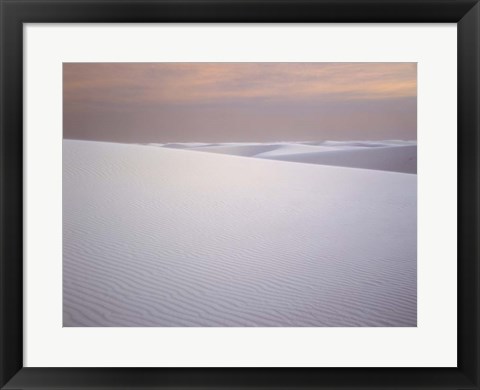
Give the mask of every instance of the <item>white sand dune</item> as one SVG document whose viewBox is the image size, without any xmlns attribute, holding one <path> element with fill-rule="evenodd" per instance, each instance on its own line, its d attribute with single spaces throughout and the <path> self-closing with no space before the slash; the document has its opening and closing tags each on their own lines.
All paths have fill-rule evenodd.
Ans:
<svg viewBox="0 0 480 390">
<path fill-rule="evenodd" d="M 402 140 L 392 140 L 370 141 L 333 141 L 323 141 L 303 142 L 306 144 L 324 146 L 339 148 L 343 148 L 372 147 L 400 146 L 416 145 L 416 141 Z"/>
<path fill-rule="evenodd" d="M 249 158 L 160 147 L 83 141 L 63 140 L 63 320 L 65 326 L 406 326 L 416 326 L 416 175 Z"/>
<path fill-rule="evenodd" d="M 413 145 L 408 146 L 376 147 L 350 149 L 346 150 L 323 151 L 300 153 L 286 153 L 278 156 L 272 155 L 262 155 L 256 156 L 285 161 L 317 164 L 369 169 L 408 173 L 416 173 L 417 167 L 417 147 Z"/>
<path fill-rule="evenodd" d="M 338 166 L 356 168 L 380 170 L 415 174 L 417 169 L 417 147 L 415 141 L 387 140 L 389 141 L 333 141 L 311 142 L 246 143 L 228 143 L 210 144 L 190 143 L 166 144 L 165 147 L 233 155 L 247 157 L 253 157 L 303 163 Z"/>
<path fill-rule="evenodd" d="M 173 143 L 157 144 L 153 143 L 149 145 L 162 146 L 167 148 L 180 149 L 189 149 L 197 147 L 210 146 L 215 144 L 208 143 L 204 143 L 193 142 L 189 143 Z"/>
<path fill-rule="evenodd" d="M 287 155 L 307 153 L 314 153 L 328 151 L 336 150 L 337 149 L 326 146 L 308 145 L 298 143 L 298 144 L 291 143 L 289 144 L 285 144 L 277 145 L 275 149 L 268 151 L 256 154 L 255 157 L 267 158 L 274 157 L 278 157 Z"/>
<path fill-rule="evenodd" d="M 275 150 L 280 146 L 276 144 L 222 144 L 224 145 L 206 146 L 190 148 L 190 150 L 195 150 L 200 151 L 217 153 L 248 157 L 254 157 L 258 155 L 272 150 Z"/>
</svg>

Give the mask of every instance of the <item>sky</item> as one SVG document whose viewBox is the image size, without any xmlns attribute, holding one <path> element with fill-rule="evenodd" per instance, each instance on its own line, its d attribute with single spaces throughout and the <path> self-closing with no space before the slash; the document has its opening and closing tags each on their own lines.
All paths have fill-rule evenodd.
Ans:
<svg viewBox="0 0 480 390">
<path fill-rule="evenodd" d="M 417 63 L 63 63 L 63 126 L 64 138 L 137 143 L 197 142 L 247 142 L 398 139 L 416 141 L 417 125 Z"/>
</svg>

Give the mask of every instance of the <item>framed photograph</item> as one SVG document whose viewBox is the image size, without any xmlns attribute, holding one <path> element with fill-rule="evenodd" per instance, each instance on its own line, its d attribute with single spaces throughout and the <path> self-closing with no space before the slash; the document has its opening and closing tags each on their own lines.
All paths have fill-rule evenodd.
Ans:
<svg viewBox="0 0 480 390">
<path fill-rule="evenodd" d="M 1 0 L 1 302 L 0 385 L 1 389 L 58 388 L 414 388 L 479 389 L 479 266 L 478 262 L 480 6 L 476 1 L 248 1 L 99 0 L 36 1 Z"/>
</svg>

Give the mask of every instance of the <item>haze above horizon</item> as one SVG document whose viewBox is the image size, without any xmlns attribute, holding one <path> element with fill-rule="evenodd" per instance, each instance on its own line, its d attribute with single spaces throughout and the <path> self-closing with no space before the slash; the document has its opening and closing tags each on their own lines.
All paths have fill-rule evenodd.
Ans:
<svg viewBox="0 0 480 390">
<path fill-rule="evenodd" d="M 139 143 L 200 142 L 271 142 L 281 139 L 295 139 L 305 141 L 332 140 L 384 140 L 391 139 L 416 140 L 417 102 L 417 63 L 63 63 L 63 138 Z"/>
</svg>

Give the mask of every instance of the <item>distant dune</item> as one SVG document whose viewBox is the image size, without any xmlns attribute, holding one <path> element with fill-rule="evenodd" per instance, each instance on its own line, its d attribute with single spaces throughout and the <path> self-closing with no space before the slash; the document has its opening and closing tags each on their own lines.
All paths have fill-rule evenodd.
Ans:
<svg viewBox="0 0 480 390">
<path fill-rule="evenodd" d="M 194 147 L 189 150 L 193 150 L 226 154 L 248 157 L 254 157 L 262 153 L 277 149 L 280 146 L 273 144 L 246 144 L 242 145 L 235 144 L 231 145 L 218 145 L 212 146 Z"/>
<path fill-rule="evenodd" d="M 317 164 L 369 169 L 382 170 L 407 173 L 416 173 L 417 163 L 417 146 L 396 146 L 394 147 L 378 147 L 328 151 L 283 154 L 279 156 L 267 156 L 266 158 L 286 161 Z M 256 157 L 265 157 L 263 155 Z"/>
<path fill-rule="evenodd" d="M 171 148 L 160 145 L 139 145 L 63 140 L 63 326 L 162 326 L 279 326 L 286 327 L 417 326 L 416 208 L 416 175 L 377 170 L 355 169 L 316 164 L 305 164 L 194 151 L 189 148 Z M 275 149 L 260 151 L 274 159 L 279 156 L 309 156 L 307 149 L 295 146 L 295 153 L 285 152 L 288 147 L 282 144 Z M 332 156 L 339 164 L 351 159 L 370 166 L 382 156 L 366 157 L 358 152 L 352 157 Z M 367 148 L 371 153 L 375 149 L 385 158 L 397 154 L 389 145 Z M 412 153 L 410 146 L 398 146 L 398 153 Z"/>
<path fill-rule="evenodd" d="M 415 141 L 389 140 L 391 141 L 333 141 L 288 143 L 290 142 L 270 143 L 240 143 L 204 144 L 194 143 L 166 144 L 165 147 L 176 148 L 233 155 L 313 164 L 328 165 L 398 172 L 415 174 L 417 170 L 417 147 Z"/>
</svg>

